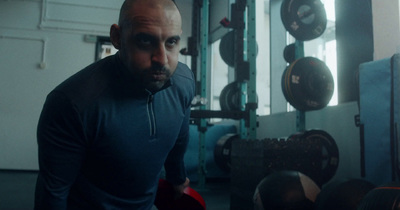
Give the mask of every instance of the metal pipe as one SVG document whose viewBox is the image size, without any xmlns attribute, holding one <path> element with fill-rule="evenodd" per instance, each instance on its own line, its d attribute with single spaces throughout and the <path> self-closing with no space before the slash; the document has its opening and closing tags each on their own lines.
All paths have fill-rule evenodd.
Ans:
<svg viewBox="0 0 400 210">
<path fill-rule="evenodd" d="M 47 13 L 46 14 L 46 10 L 47 0 L 42 0 L 42 4 L 41 17 L 40 22 L 38 27 L 41 28 L 43 27 L 43 23 L 46 17 L 45 17 Z"/>
<path fill-rule="evenodd" d="M 108 31 L 91 30 L 83 29 L 77 29 L 64 27 L 54 26 L 45 26 L 41 25 L 40 28 L 45 29 L 53 30 L 61 32 L 72 33 L 77 33 L 81 34 L 83 33 L 99 35 L 104 36 L 109 36 Z"/>
<path fill-rule="evenodd" d="M 24 37 L 16 36 L 4 35 L 0 35 L 0 38 L 3 39 L 8 39 L 21 40 L 36 41 L 40 41 L 42 44 L 42 59 L 40 63 L 39 64 L 39 68 L 44 69 L 46 66 L 45 60 L 46 50 L 47 40 L 44 38 L 40 38 Z"/>
<path fill-rule="evenodd" d="M 42 2 L 39 0 L 1 0 L 3 1 L 10 2 L 11 1 L 15 2 L 16 1 L 29 2 Z"/>
<path fill-rule="evenodd" d="M 108 26 L 112 24 L 98 23 L 86 21 L 82 21 L 68 20 L 64 19 L 50 18 L 45 18 L 45 21 L 49 21 L 60 22 L 66 23 L 81 24 L 97 25 L 100 26 Z M 44 27 L 46 27 L 45 25 Z"/>
<path fill-rule="evenodd" d="M 83 7 L 99 9 L 111 10 L 115 10 L 119 11 L 119 8 L 115 8 L 103 6 L 101 6 L 87 5 L 74 3 L 64 2 L 47 1 L 49 5 L 50 4 L 54 4 L 63 5 L 72 6 Z"/>
<path fill-rule="evenodd" d="M 67 5 L 72 6 L 77 6 L 93 8 L 107 9 L 112 10 L 117 10 L 114 8 L 95 6 L 83 5 L 71 3 L 67 3 L 63 2 L 62 3 L 58 2 L 52 2 L 47 0 L 43 0 L 42 3 L 42 8 L 41 19 L 39 24 L 39 28 L 42 29 L 49 29 L 62 30 L 84 32 L 97 32 L 103 34 L 108 32 L 106 31 L 97 31 L 93 30 L 91 31 L 83 29 L 75 29 L 71 28 L 61 27 L 46 26 L 45 22 L 48 21 L 60 22 L 78 24 L 86 24 L 102 26 L 108 26 L 108 24 L 91 22 L 86 21 L 78 21 L 62 19 L 52 18 L 47 17 L 47 13 L 48 5 L 51 4 Z"/>
</svg>

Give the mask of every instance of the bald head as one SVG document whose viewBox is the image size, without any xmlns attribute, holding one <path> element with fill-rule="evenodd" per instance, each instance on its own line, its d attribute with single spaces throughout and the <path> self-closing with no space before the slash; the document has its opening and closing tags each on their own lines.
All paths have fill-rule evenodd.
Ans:
<svg viewBox="0 0 400 210">
<path fill-rule="evenodd" d="M 170 10 L 178 10 L 177 6 L 174 0 L 125 0 L 120 10 L 118 25 L 122 26 L 127 24 L 131 24 L 132 20 L 131 19 L 132 16 L 131 11 L 133 11 L 135 7 L 139 5 L 142 6 L 146 6 L 150 8 L 162 7 L 162 8 Z"/>
<path fill-rule="evenodd" d="M 167 82 L 175 71 L 178 64 L 179 47 L 182 31 L 182 19 L 178 9 L 173 1 L 169 0 L 125 0 L 121 10 L 119 24 L 113 24 L 110 29 L 110 35 L 111 41 L 115 48 L 119 50 L 119 56 L 130 75 L 133 83 L 140 84 L 148 90 L 154 92 L 160 90 Z"/>
</svg>

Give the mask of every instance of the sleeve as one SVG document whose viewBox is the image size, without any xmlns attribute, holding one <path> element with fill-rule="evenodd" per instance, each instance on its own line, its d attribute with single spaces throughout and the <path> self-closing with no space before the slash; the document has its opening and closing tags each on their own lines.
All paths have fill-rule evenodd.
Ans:
<svg viewBox="0 0 400 210">
<path fill-rule="evenodd" d="M 185 154 L 189 139 L 189 122 L 191 111 L 191 103 L 194 97 L 195 93 L 195 85 L 193 72 L 185 65 L 181 63 L 179 63 L 178 67 L 181 68 L 184 73 L 186 79 L 180 84 L 186 84 L 183 89 L 188 92 L 185 93 L 187 97 L 185 101 L 186 106 L 185 115 L 181 128 L 179 136 L 173 148 L 170 152 L 168 156 L 164 165 L 165 170 L 166 174 L 166 180 L 170 182 L 175 185 L 183 184 L 186 180 L 187 175 L 184 163 L 184 154 Z"/>
<path fill-rule="evenodd" d="M 190 108 L 186 109 L 186 114 L 181 129 L 181 133 L 175 144 L 173 148 L 169 153 L 164 165 L 166 174 L 166 180 L 173 184 L 173 185 L 177 185 L 181 184 L 185 182 L 187 176 L 185 167 L 184 162 L 184 154 L 185 154 L 189 139 L 189 126 Z"/>
<path fill-rule="evenodd" d="M 76 110 L 68 99 L 63 95 L 56 92 L 51 92 L 47 98 L 40 117 L 37 129 L 38 152 L 39 158 L 39 173 L 36 186 L 35 197 L 35 209 L 39 210 L 52 209 L 62 210 L 67 208 L 67 200 L 70 188 L 79 173 L 85 154 L 85 141 L 82 123 Z"/>
</svg>

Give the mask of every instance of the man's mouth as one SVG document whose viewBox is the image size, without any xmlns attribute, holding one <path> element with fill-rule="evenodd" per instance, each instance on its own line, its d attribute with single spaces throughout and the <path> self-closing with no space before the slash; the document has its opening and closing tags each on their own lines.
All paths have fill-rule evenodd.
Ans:
<svg viewBox="0 0 400 210">
<path fill-rule="evenodd" d="M 166 76 L 166 73 L 162 71 L 156 71 L 154 72 L 153 72 L 150 74 L 152 79 L 155 80 L 162 81 L 160 80 L 165 80 Z"/>
</svg>

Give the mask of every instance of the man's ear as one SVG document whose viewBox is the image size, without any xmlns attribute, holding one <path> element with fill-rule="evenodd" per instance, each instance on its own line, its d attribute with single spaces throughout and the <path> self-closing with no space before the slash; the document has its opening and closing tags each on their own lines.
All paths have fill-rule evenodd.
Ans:
<svg viewBox="0 0 400 210">
<path fill-rule="evenodd" d="M 119 50 L 121 45 L 120 42 L 121 44 L 121 33 L 120 28 L 117 24 L 113 24 L 110 29 L 110 38 L 112 43 L 115 48 Z"/>
</svg>

